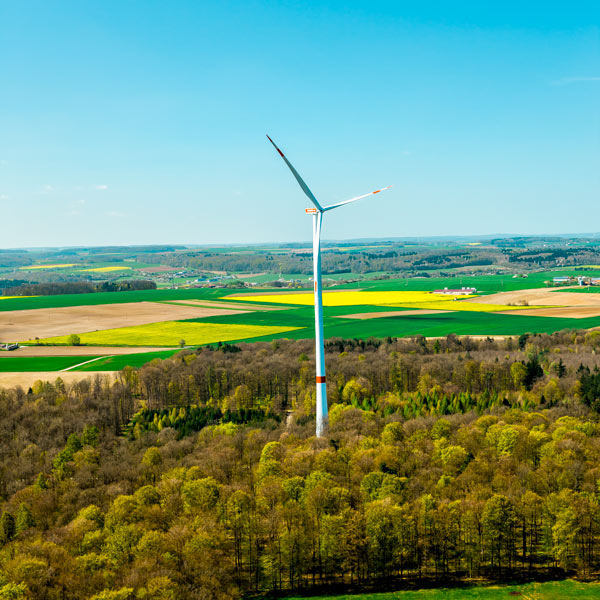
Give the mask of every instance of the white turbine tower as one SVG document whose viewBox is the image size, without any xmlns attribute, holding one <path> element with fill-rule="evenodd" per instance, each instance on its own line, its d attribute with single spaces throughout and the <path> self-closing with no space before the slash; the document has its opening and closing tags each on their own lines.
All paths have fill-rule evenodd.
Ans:
<svg viewBox="0 0 600 600">
<path fill-rule="evenodd" d="M 322 437 L 326 431 L 328 422 L 328 414 L 324 352 L 323 317 L 322 292 L 321 259 L 320 238 L 323 214 L 325 212 L 341 206 L 381 192 L 390 188 L 390 186 L 328 206 L 323 207 L 319 202 L 295 169 L 272 139 L 267 134 L 267 137 L 288 166 L 301 188 L 315 206 L 305 209 L 306 214 L 313 214 L 313 268 L 315 320 L 316 372 L 316 437 Z"/>
</svg>

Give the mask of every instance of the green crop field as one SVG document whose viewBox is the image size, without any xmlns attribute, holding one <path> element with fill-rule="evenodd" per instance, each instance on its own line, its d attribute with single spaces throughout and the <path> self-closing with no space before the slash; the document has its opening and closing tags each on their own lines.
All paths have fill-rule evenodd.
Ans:
<svg viewBox="0 0 600 600">
<path fill-rule="evenodd" d="M 521 315 L 458 311 L 445 313 L 387 317 L 374 319 L 344 319 L 343 315 L 369 312 L 402 311 L 403 309 L 380 306 L 324 307 L 324 337 L 362 338 L 375 337 L 401 337 L 415 335 L 423 335 L 427 337 L 440 337 L 452 333 L 460 335 L 519 335 L 523 333 L 548 333 L 568 329 L 582 329 L 600 326 L 600 317 L 578 319 L 572 318 L 538 317 Z M 245 314 L 210 317 L 211 323 L 236 323 L 286 326 L 304 328 L 300 330 L 287 332 L 283 337 L 301 339 L 314 336 L 314 319 L 312 306 L 272 312 L 257 312 Z M 262 339 L 271 339 L 283 336 L 270 336 Z"/>
<path fill-rule="evenodd" d="M 402 591 L 386 593 L 311 597 L 311 600 L 450 600 L 499 600 L 513 598 L 520 598 L 528 600 L 597 600 L 600 596 L 600 583 L 595 582 L 589 583 L 566 580 L 567 581 L 522 584 L 518 585 L 430 589 L 426 590 Z M 299 598 L 291 598 L 288 600 L 302 600 Z"/>
<path fill-rule="evenodd" d="M 119 371 L 127 366 L 136 367 L 140 367 L 149 362 L 155 359 L 165 359 L 170 357 L 179 352 L 180 349 L 173 350 L 150 352 L 146 352 L 124 355 L 109 356 L 74 369 L 72 371 Z"/>
<path fill-rule="evenodd" d="M 4 357 L 0 356 L 0 372 L 24 372 L 47 371 L 59 371 L 95 358 L 93 354 L 89 356 L 58 356 L 36 357 Z"/>
<path fill-rule="evenodd" d="M 600 286 L 583 286 L 575 288 L 555 288 L 563 292 L 576 293 L 600 293 Z"/>
<path fill-rule="evenodd" d="M 0 301 L 0 311 L 6 311 L 91 305 L 127 303 L 149 301 L 159 301 L 197 299 L 214 300 L 235 292 L 236 290 L 229 291 L 221 289 L 200 289 L 166 290 L 142 290 L 118 292 L 110 292 L 27 297 L 17 298 L 8 298 Z"/>
<path fill-rule="evenodd" d="M 598 271 L 593 269 L 565 269 L 561 270 L 531 273 L 526 277 L 513 277 L 512 273 L 497 275 L 476 275 L 472 276 L 466 274 L 448 278 L 432 277 L 418 277 L 407 279 L 368 280 L 350 284 L 342 284 L 335 287 L 342 288 L 354 288 L 359 287 L 366 290 L 431 290 L 446 287 L 452 288 L 463 287 L 475 287 L 479 293 L 491 293 L 545 287 L 547 281 L 551 281 L 553 277 L 566 276 L 583 276 L 598 277 Z"/>
</svg>

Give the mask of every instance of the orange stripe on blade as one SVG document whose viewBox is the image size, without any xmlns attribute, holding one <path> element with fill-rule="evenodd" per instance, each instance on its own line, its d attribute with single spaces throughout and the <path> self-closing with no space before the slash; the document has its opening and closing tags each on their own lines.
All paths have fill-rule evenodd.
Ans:
<svg viewBox="0 0 600 600">
<path fill-rule="evenodd" d="M 316 376 L 316 383 L 326 383 L 326 376 Z"/>
</svg>

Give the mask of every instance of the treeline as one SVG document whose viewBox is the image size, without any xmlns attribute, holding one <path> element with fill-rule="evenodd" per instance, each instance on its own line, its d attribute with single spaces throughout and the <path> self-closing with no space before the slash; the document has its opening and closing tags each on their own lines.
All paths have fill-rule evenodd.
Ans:
<svg viewBox="0 0 600 600">
<path fill-rule="evenodd" d="M 345 251 L 325 248 L 322 255 L 322 269 L 325 274 L 360 273 L 387 271 L 391 272 L 410 271 L 416 269 L 437 270 L 441 268 L 449 268 L 493 264 L 506 261 L 503 255 L 495 249 L 474 249 L 454 251 L 446 249 L 442 250 L 429 249 L 418 252 L 395 248 L 375 250 L 366 246 L 364 250 Z M 229 253 L 198 251 L 157 254 L 142 257 L 144 261 L 169 265 L 175 267 L 209 271 L 291 273 L 312 274 L 312 253 L 307 249 L 303 252 L 299 251 L 279 254 L 267 252 L 243 253 Z"/>
<path fill-rule="evenodd" d="M 156 289 L 156 283 L 148 280 L 128 280 L 126 281 L 106 281 L 98 283 L 86 282 L 65 282 L 31 283 L 19 285 L 14 287 L 3 288 L 3 295 L 12 296 L 36 296 L 89 293 L 106 292 L 114 292 L 140 290 Z"/>
<path fill-rule="evenodd" d="M 510 263 L 515 263 L 548 267 L 557 266 L 572 266 L 598 263 L 600 252 L 600 248 L 596 247 L 579 247 L 567 248 L 562 247 L 558 248 L 537 248 L 526 250 L 522 249 L 508 248 L 504 249 L 503 252 Z"/>
<path fill-rule="evenodd" d="M 325 274 L 384 272 L 438 271 L 444 269 L 490 265 L 504 266 L 515 265 L 525 269 L 534 269 L 539 267 L 576 266 L 598 262 L 600 248 L 592 247 L 526 249 L 510 246 L 488 246 L 452 249 L 447 247 L 439 250 L 433 247 L 407 251 L 400 245 L 379 250 L 370 248 L 346 250 L 324 247 L 322 255 L 322 269 Z M 312 274 L 312 254 L 308 249 L 279 254 L 259 250 L 250 253 L 197 251 L 158 253 L 137 258 L 148 262 L 170 265 L 174 267 L 208 271 L 290 273 Z"/>
<path fill-rule="evenodd" d="M 10 279 L 4 280 L 0 279 L 0 289 L 8 288 L 12 288 L 29 283 L 27 280 L 20 280 Z"/>
<path fill-rule="evenodd" d="M 600 566 L 600 426 L 597 413 L 600 373 L 596 367 L 600 333 L 566 332 L 501 340 L 448 337 L 442 339 L 328 340 L 326 353 L 331 425 L 327 439 L 314 439 L 314 368 L 309 341 L 284 341 L 184 351 L 172 358 L 121 372 L 115 380 L 97 378 L 68 385 L 60 380 L 0 392 L 0 597 L 87 599 L 186 599 L 229 598 L 248 593 L 321 590 L 333 586 L 428 584 L 474 577 L 497 580 L 579 574 L 590 578 Z"/>
</svg>

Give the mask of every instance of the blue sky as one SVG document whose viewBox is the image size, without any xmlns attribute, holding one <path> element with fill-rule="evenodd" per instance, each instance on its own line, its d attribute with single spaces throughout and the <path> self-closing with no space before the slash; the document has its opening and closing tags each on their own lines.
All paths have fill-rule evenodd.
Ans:
<svg viewBox="0 0 600 600">
<path fill-rule="evenodd" d="M 308 202 L 264 135 L 270 133 L 324 204 L 341 200 L 390 184 L 393 190 L 326 215 L 323 236 L 328 238 L 581 232 L 600 231 L 600 6 L 599 2 L 412 2 L 188 1 L 0 0 L 0 204 L 3 247 L 156 243 L 236 243 L 309 240 L 312 231 L 304 210 Z"/>
</svg>

